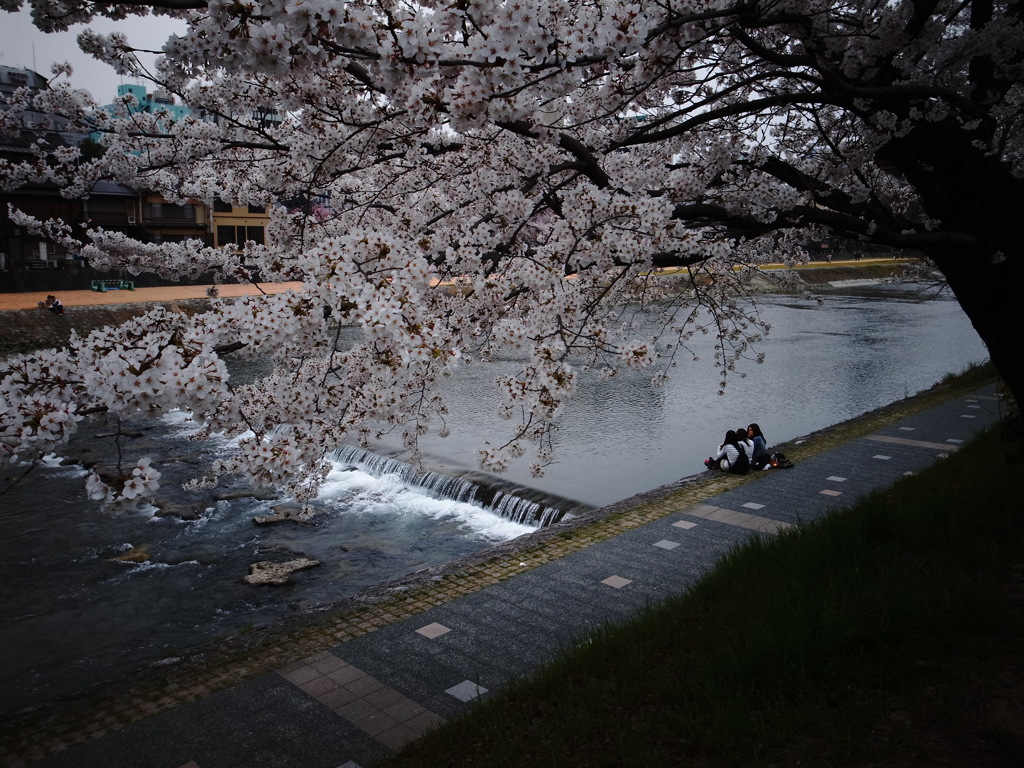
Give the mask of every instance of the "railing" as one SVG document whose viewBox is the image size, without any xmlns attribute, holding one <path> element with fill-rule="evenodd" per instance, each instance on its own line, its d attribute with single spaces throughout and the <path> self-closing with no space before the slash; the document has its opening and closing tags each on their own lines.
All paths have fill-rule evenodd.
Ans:
<svg viewBox="0 0 1024 768">
<path fill-rule="evenodd" d="M 122 212 L 90 212 L 88 216 L 90 223 L 96 225 L 103 225 L 118 226 L 122 227 L 136 225 L 136 216 Z"/>
<path fill-rule="evenodd" d="M 196 207 L 190 204 L 182 205 L 177 205 L 165 203 L 146 203 L 143 212 L 145 220 L 156 222 L 177 222 L 196 223 Z"/>
<path fill-rule="evenodd" d="M 114 279 L 101 279 L 91 281 L 91 290 L 99 292 L 105 292 L 111 290 L 127 290 L 134 291 L 135 287 L 134 282 L 128 280 Z"/>
</svg>

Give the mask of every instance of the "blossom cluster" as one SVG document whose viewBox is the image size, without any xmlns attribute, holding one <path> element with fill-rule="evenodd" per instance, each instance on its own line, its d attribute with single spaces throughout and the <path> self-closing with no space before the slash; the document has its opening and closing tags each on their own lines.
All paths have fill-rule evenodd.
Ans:
<svg viewBox="0 0 1024 768">
<path fill-rule="evenodd" d="M 121 509 L 132 509 L 140 502 L 153 496 L 160 486 L 159 481 L 161 473 L 151 466 L 151 458 L 142 456 L 128 472 L 112 477 L 103 478 L 95 471 L 90 471 L 86 483 L 86 490 L 89 498 L 110 507 Z"/>
<path fill-rule="evenodd" d="M 168 201 L 213 200 L 269 207 L 266 244 L 214 249 L 199 240 L 154 244 L 88 223 L 39 220 L 12 210 L 17 223 L 87 257 L 99 268 L 186 278 L 213 271 L 226 280 L 302 283 L 297 292 L 232 300 L 211 296 L 210 311 L 190 319 L 158 311 L 125 325 L 74 338 L 67 349 L 14 358 L 0 365 L 0 458 L 13 462 L 60 446 L 88 411 L 137 416 L 187 409 L 209 433 L 242 435 L 239 454 L 216 467 L 309 496 L 323 479 L 325 453 L 342 440 L 365 441 L 395 428 L 415 458 L 419 436 L 432 429 L 446 434 L 444 380 L 457 367 L 512 355 L 521 370 L 498 381 L 496 407 L 510 418 L 509 435 L 486 437 L 481 462 L 498 471 L 531 449 L 537 471 L 552 458 L 550 433 L 586 366 L 612 376 L 625 367 L 649 369 L 656 384 L 688 358 L 694 334 L 711 335 L 723 384 L 769 331 L 747 298 L 747 281 L 765 261 L 796 262 L 805 257 L 804 240 L 828 233 L 913 247 L 935 242 L 950 229 L 894 149 L 922 135 L 925 148 L 964 136 L 961 148 L 1024 175 L 1024 138 L 1019 130 L 1024 30 L 1005 3 L 991 4 L 991 19 L 981 24 L 970 2 L 878 3 L 826 0 L 636 2 L 631 0 L 483 0 L 405 3 L 392 0 L 209 0 L 201 13 L 117 3 L 82 4 L 76 0 L 1 0 L 5 11 L 31 4 L 40 27 L 51 31 L 101 15 L 116 19 L 152 11 L 181 19 L 154 72 L 141 70 L 127 37 L 87 32 L 80 43 L 95 56 L 174 95 L 192 109 L 189 117 L 140 113 L 129 96 L 110 111 L 58 81 L 42 93 L 14 92 L 0 118 L 0 132 L 28 130 L 32 111 L 60 115 L 74 131 L 101 136 L 103 155 L 94 159 L 41 138 L 21 161 L 0 161 L 0 187 L 55 183 L 69 196 L 86 195 L 98 180 L 113 180 L 162 194 Z M 139 499 L 156 488 L 147 463 L 121 489 L 90 479 L 95 497 Z M 227 354 L 266 361 L 266 371 L 253 382 L 229 382 Z M 639 336 L 629 318 L 640 309 L 662 318 L 660 338 Z M 358 338 L 341 343 L 342 327 L 357 330 Z M 973 80 L 991 71 L 987 91 Z M 678 268 L 670 284 L 658 270 Z"/>
</svg>

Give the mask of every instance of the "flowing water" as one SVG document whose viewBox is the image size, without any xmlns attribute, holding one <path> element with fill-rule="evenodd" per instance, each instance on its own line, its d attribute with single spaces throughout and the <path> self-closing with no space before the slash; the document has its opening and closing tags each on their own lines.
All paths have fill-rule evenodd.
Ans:
<svg viewBox="0 0 1024 768">
<path fill-rule="evenodd" d="M 757 421 L 770 443 L 787 441 L 912 395 L 989 356 L 975 331 L 952 297 L 904 284 L 854 285 L 829 290 L 822 305 L 813 299 L 774 295 L 760 298 L 760 316 L 771 324 L 770 339 L 759 347 L 768 354 L 761 366 L 750 360 L 729 377 L 725 395 L 717 395 L 719 375 L 705 347 L 698 362 L 681 361 L 666 386 L 651 388 L 649 372 L 629 370 L 610 380 L 590 379 L 579 389 L 561 420 L 555 437 L 556 461 L 540 479 L 531 477 L 527 463 L 509 468 L 504 478 L 599 507 L 704 470 L 703 461 L 718 447 L 726 431 Z M 446 419 L 453 434 L 490 435 L 507 426 L 495 418 L 483 393 L 494 387 L 495 370 L 470 369 L 452 383 L 449 395 L 456 405 Z M 454 442 L 428 436 L 420 441 L 427 451 L 457 466 L 472 466 L 479 442 Z M 516 364 L 497 365 L 506 376 L 515 372 Z"/>
<path fill-rule="evenodd" d="M 138 426 L 129 454 L 163 457 L 162 493 L 182 508 L 199 514 L 193 521 L 141 512 L 114 518 L 85 500 L 82 468 L 53 460 L 31 472 L 0 500 L 0 589 L 5 613 L 0 638 L 4 651 L 0 677 L 0 712 L 6 714 L 62 696 L 141 663 L 154 662 L 203 641 L 358 593 L 376 584 L 512 539 L 573 511 L 609 503 L 704 470 L 702 463 L 727 430 L 757 420 L 772 443 L 800 436 L 920 391 L 948 374 L 987 357 L 984 347 L 956 303 L 945 296 L 922 297 L 902 286 L 876 286 L 833 290 L 824 304 L 785 295 L 763 298 L 761 315 L 773 325 L 765 364 L 740 366 L 746 377 L 732 376 L 725 396 L 717 396 L 717 374 L 708 361 L 680 365 L 667 385 L 651 389 L 643 372 L 583 381 L 555 436 L 557 459 L 541 478 L 531 478 L 525 458 L 499 481 L 473 472 L 478 441 L 458 436 L 496 435 L 507 425 L 493 414 L 492 382 L 497 374 L 515 371 L 515 362 L 465 368 L 449 385 L 451 438 L 425 438 L 433 472 L 402 465 L 397 447 L 384 444 L 376 455 L 342 447 L 335 456 L 335 467 L 317 503 L 314 522 L 256 526 L 252 517 L 271 514 L 275 501 L 248 497 L 198 497 L 180 490 L 180 483 L 231 445 L 192 443 L 185 417 L 169 417 L 156 426 Z M 321 566 L 294 574 L 293 583 L 279 587 L 251 587 L 241 580 L 256 560 L 284 561 L 302 555 L 321 561 Z M 87 428 L 67 453 L 79 459 L 104 458 L 110 447 L 102 424 Z M 138 564 L 113 559 L 131 550 L 148 553 L 149 562 Z M 16 467 L 3 472 L 0 488 L 25 470 Z"/>
</svg>

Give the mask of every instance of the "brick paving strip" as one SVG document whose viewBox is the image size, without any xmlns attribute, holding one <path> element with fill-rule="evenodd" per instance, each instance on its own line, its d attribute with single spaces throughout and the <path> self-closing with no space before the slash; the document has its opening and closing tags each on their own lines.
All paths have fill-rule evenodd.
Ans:
<svg viewBox="0 0 1024 768">
<path fill-rule="evenodd" d="M 277 670 L 281 676 L 392 751 L 397 751 L 407 742 L 444 723 L 445 719 L 331 653 L 325 651 Z"/>
<path fill-rule="evenodd" d="M 942 450 L 951 451 L 955 450 L 959 447 L 955 444 L 939 443 L 935 443 L 891 436 L 879 435 L 869 435 L 865 439 L 893 444 L 911 446 L 935 450 Z"/>
<path fill-rule="evenodd" d="M 563 523 L 377 591 L 353 607 L 319 617 L 305 625 L 270 628 L 205 646 L 182 663 L 164 668 L 146 668 L 73 700 L 58 702 L 6 723 L 0 741 L 0 762 L 13 768 L 89 743 L 126 726 L 226 690 L 271 671 L 391 751 L 445 717 L 379 681 L 379 675 L 345 659 L 337 647 L 348 647 L 372 661 L 360 639 L 375 631 L 387 642 L 380 631 L 463 598 L 468 598 L 493 585 L 513 584 L 510 578 L 547 566 L 556 566 L 568 555 L 592 548 L 671 515 L 670 531 L 691 532 L 702 523 L 769 533 L 790 526 L 788 522 L 750 513 L 765 506 L 754 502 L 739 504 L 746 512 L 702 503 L 713 496 L 727 497 L 763 473 L 741 477 L 715 473 L 703 473 Z M 873 441 L 885 426 L 974 390 L 938 387 L 929 391 L 787 445 L 776 446 L 797 463 L 865 436 Z M 460 634 L 434 622 L 411 632 L 421 644 L 441 643 Z M 466 702 L 486 690 L 468 679 L 444 693 Z M 599 582 L 627 595 L 636 586 L 632 580 L 613 573 Z M 957 444 L 910 440 L 920 449 L 954 451 Z M 659 551 L 679 551 L 677 541 L 662 538 L 652 544 Z M 824 479 L 837 486 L 847 479 L 833 475 Z M 175 764 L 184 768 L 207 768 L 198 763 Z M 785 476 L 784 470 L 763 474 Z"/>
</svg>

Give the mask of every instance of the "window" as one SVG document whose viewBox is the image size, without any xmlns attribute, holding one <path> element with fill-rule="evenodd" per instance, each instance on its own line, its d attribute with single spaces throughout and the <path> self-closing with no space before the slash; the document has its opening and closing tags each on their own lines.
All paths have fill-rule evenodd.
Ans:
<svg viewBox="0 0 1024 768">
<path fill-rule="evenodd" d="M 246 241 L 251 241 L 259 245 L 265 245 L 265 236 L 264 227 L 260 226 L 243 226 L 221 225 L 216 227 L 217 241 L 217 246 L 223 246 L 231 243 L 240 248 Z"/>
<path fill-rule="evenodd" d="M 230 202 L 225 202 L 219 198 L 215 198 L 213 202 L 213 208 L 214 212 L 223 213 L 231 213 L 233 210 L 233 206 Z"/>
<path fill-rule="evenodd" d="M 155 221 L 163 221 L 194 222 L 196 219 L 195 208 L 192 204 L 181 205 L 177 205 L 166 203 L 147 203 L 144 207 L 144 213 L 146 218 Z"/>
<path fill-rule="evenodd" d="M 265 214 L 266 210 L 265 206 L 260 206 L 248 205 L 248 212 L 251 214 Z"/>
<path fill-rule="evenodd" d="M 217 226 L 217 245 L 222 246 L 231 243 L 238 245 L 235 235 L 236 228 L 233 226 Z"/>
</svg>

